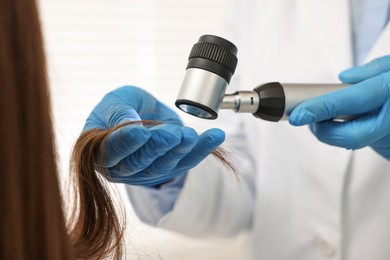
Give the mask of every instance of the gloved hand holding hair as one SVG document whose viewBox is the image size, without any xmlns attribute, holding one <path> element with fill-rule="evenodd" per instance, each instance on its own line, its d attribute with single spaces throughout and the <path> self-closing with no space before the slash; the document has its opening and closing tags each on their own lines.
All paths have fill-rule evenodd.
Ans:
<svg viewBox="0 0 390 260">
<path fill-rule="evenodd" d="M 199 135 L 191 128 L 184 126 L 177 114 L 145 91 L 137 87 L 125 86 L 108 93 L 94 109 L 87 119 L 84 131 L 95 129 L 105 130 L 134 121 L 145 120 L 162 123 L 146 128 L 142 123 L 128 124 L 113 131 L 105 140 L 102 152 L 102 163 L 97 167 L 109 173 L 107 177 L 110 181 L 137 185 L 154 186 L 165 182 L 185 173 L 199 163 L 217 148 L 224 140 L 224 132 L 218 129 L 211 129 Z"/>
<path fill-rule="evenodd" d="M 310 128 L 314 135 L 321 141 L 328 144 L 349 149 L 359 149 L 368 146 L 372 147 L 375 151 L 390 161 L 390 56 L 383 56 L 365 65 L 351 68 L 338 75 L 343 83 L 355 84 L 343 89 L 321 96 L 311 99 L 297 106 L 292 112 L 289 117 L 289 122 L 293 125 L 298 126 L 310 124 Z M 347 115 L 358 116 L 354 119 L 349 121 L 342 122 L 331 120 L 337 117 Z"/>
</svg>

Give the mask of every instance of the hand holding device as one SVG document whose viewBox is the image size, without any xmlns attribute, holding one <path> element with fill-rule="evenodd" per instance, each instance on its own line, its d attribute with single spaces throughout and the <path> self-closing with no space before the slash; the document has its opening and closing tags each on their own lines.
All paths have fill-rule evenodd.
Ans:
<svg viewBox="0 0 390 260">
<path fill-rule="evenodd" d="M 185 173 L 190 169 L 194 167 L 206 157 L 224 141 L 224 132 L 218 129 L 211 129 L 199 135 L 191 128 L 183 126 L 182 122 L 175 112 L 159 101 L 147 92 L 139 88 L 131 86 L 125 86 L 108 93 L 90 114 L 85 124 L 84 131 L 96 128 L 103 129 L 108 129 L 129 121 L 150 120 L 161 122 L 162 124 L 150 127 L 146 127 L 139 123 L 124 126 L 114 131 L 107 139 L 102 155 L 104 164 L 98 166 L 108 170 L 110 181 L 130 184 L 151 186 L 163 183 Z"/>
<path fill-rule="evenodd" d="M 308 100 L 295 108 L 292 112 L 289 118 L 290 123 L 297 126 L 301 125 L 310 124 L 310 128 L 319 140 L 328 144 L 349 149 L 358 149 L 370 145 L 373 149 L 384 157 L 390 160 L 390 56 L 384 56 L 362 66 L 352 68 L 343 72 L 339 76 L 344 83 L 356 84 L 349 87 Z M 332 120 L 332 119 L 341 115 L 353 115 L 358 117 L 353 120 L 341 122 Z"/>
</svg>

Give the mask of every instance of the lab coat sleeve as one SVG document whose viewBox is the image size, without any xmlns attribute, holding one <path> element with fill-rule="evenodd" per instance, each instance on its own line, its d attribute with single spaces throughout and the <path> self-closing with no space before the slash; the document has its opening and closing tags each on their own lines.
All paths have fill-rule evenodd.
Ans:
<svg viewBox="0 0 390 260">
<path fill-rule="evenodd" d="M 141 221 L 147 224 L 151 225 L 156 226 L 159 220 L 166 214 L 171 211 L 180 192 L 184 184 L 187 174 L 183 174 L 183 175 L 176 178 L 172 181 L 162 185 L 158 188 L 126 185 L 126 190 L 132 204 L 134 210 L 137 215 Z"/>
</svg>

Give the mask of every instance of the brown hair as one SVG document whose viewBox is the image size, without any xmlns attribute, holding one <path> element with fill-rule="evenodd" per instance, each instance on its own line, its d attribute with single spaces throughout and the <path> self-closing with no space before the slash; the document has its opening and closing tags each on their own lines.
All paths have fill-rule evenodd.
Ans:
<svg viewBox="0 0 390 260">
<path fill-rule="evenodd" d="M 110 213 L 114 210 L 107 192 L 95 183 L 88 183 L 88 176 L 80 176 L 78 184 L 80 188 L 74 187 L 86 199 L 91 196 L 92 203 L 82 202 L 74 207 L 82 220 L 88 220 L 87 225 L 82 226 L 82 235 L 80 235 L 80 225 L 72 226 L 68 232 L 65 221 L 57 170 L 46 69 L 41 29 L 36 2 L 31 0 L 0 0 L 0 76 L 1 84 L 0 107 L 0 118 L 2 125 L 0 132 L 2 139 L 0 147 L 0 162 L 2 173 L 0 184 L 0 207 L 3 211 L 0 215 L 0 259 L 100 259 L 106 257 L 115 249 L 120 254 L 119 245 L 111 246 L 111 243 L 99 244 L 99 242 L 109 242 L 111 237 L 101 238 L 113 231 L 121 239 L 121 230 L 116 222 L 109 222 L 117 216 L 108 216 L 87 207 L 96 202 L 99 209 Z M 77 162 L 82 162 L 87 158 L 81 157 Z"/>
<path fill-rule="evenodd" d="M 0 128 L 1 143 L 0 148 L 1 179 L 0 184 L 0 207 L 3 211 L 0 215 L 0 230 L 1 234 L 0 251 L 0 259 L 73 259 L 73 251 L 66 230 L 58 181 L 53 136 L 47 81 L 45 70 L 46 66 L 37 7 L 35 1 L 27 0 L 0 0 L 0 79 L 1 83 L 0 106 L 0 120 L 3 124 Z"/>
<path fill-rule="evenodd" d="M 74 187 L 74 201 L 79 207 L 74 207 L 71 218 L 73 225 L 70 234 L 72 241 L 75 241 L 74 246 L 78 256 L 83 259 L 100 258 L 112 254 L 112 257 L 119 259 L 122 254 L 122 249 L 123 227 L 117 214 L 114 204 L 111 199 L 109 190 L 104 179 L 95 171 L 95 167 L 100 164 L 102 158 L 99 154 L 99 149 L 104 146 L 104 142 L 109 134 L 119 127 L 107 130 L 93 129 L 82 133 L 76 142 L 73 149 L 70 165 Z"/>
<path fill-rule="evenodd" d="M 36 2 L 32 0 L 0 0 L 0 77 L 1 83 L 0 106 L 0 118 L 2 125 L 0 132 L 2 139 L 0 146 L 0 163 L 2 171 L 0 185 L 0 207 L 3 211 L 0 215 L 0 259 L 100 259 L 110 256 L 119 259 L 122 255 L 123 226 L 120 221 L 105 180 L 95 172 L 95 165 L 100 159 L 97 150 L 104 145 L 105 138 L 117 128 L 106 130 L 95 129 L 82 133 L 75 145 L 71 161 L 75 198 L 69 227 L 65 222 L 62 198 L 59 185 L 52 125 L 43 41 Z M 234 170 L 219 150 L 213 153 Z"/>
</svg>

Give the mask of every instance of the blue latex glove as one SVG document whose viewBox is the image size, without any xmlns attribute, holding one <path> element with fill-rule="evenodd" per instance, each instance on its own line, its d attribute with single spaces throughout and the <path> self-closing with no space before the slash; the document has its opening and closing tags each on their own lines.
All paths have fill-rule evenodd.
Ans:
<svg viewBox="0 0 390 260">
<path fill-rule="evenodd" d="M 310 129 L 319 140 L 328 144 L 349 149 L 357 149 L 370 146 L 378 153 L 390 161 L 390 56 L 385 56 L 374 60 L 366 65 L 352 68 L 341 73 L 339 76 L 342 82 L 354 84 L 346 88 L 311 99 L 299 105 L 294 109 L 289 117 L 289 122 L 293 125 L 298 126 L 307 124 L 311 124 Z M 330 120 L 341 115 L 357 115 L 358 117 L 350 121 L 341 122 Z"/>
<path fill-rule="evenodd" d="M 114 182 L 150 186 L 161 184 L 187 172 L 206 157 L 224 141 L 224 131 L 217 129 L 210 129 L 199 136 L 193 129 L 184 126 L 177 114 L 145 91 L 137 87 L 125 86 L 108 93 L 94 109 L 87 119 L 84 131 L 95 128 L 104 129 L 111 128 L 123 122 L 139 120 L 154 120 L 165 123 L 150 128 L 137 124 L 127 125 L 113 132 L 107 139 L 103 156 L 105 164 L 100 166 L 107 169 L 109 173 L 108 179 Z"/>
</svg>

